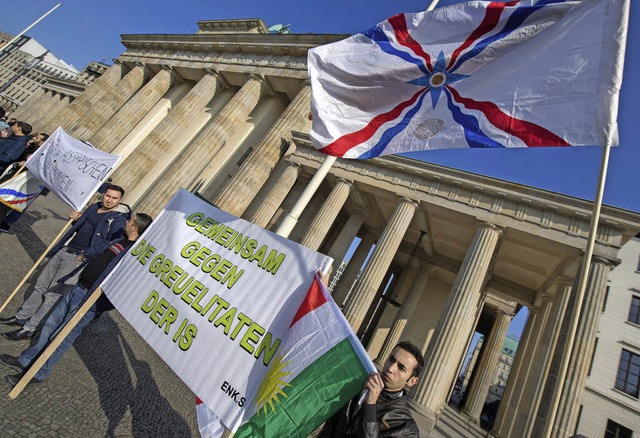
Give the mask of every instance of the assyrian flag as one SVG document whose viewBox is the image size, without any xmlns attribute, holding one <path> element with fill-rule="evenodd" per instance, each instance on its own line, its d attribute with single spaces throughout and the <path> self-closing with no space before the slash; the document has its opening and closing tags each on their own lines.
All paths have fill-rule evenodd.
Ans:
<svg viewBox="0 0 640 438">
<path fill-rule="evenodd" d="M 294 318 L 282 346 L 282 353 L 272 365 L 260 387 L 255 414 L 235 432 L 234 438 L 251 437 L 306 437 L 362 390 L 369 375 L 377 371 L 337 306 L 325 289 L 317 275 Z M 198 411 L 200 430 L 204 424 Z M 213 428 L 217 427 L 214 420 Z"/>
<path fill-rule="evenodd" d="M 618 144 L 616 117 L 621 84 L 629 5 L 629 0 L 524 0 L 504 2 L 475 1 L 440 8 L 430 12 L 397 15 L 361 33 L 341 41 L 312 49 L 307 57 L 312 89 L 313 128 L 310 135 L 315 147 L 330 155 L 347 158 L 371 158 L 382 155 L 430 149 L 565 146 Z"/>
<path fill-rule="evenodd" d="M 24 211 L 39 195 L 44 188 L 40 181 L 28 171 L 26 171 L 0 185 L 0 203 L 20 212 Z"/>
</svg>

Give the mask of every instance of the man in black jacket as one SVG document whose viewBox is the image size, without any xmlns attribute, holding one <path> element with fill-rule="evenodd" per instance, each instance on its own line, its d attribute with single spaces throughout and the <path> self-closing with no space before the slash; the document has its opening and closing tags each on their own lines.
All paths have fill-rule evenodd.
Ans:
<svg viewBox="0 0 640 438">
<path fill-rule="evenodd" d="M 406 437 L 419 437 L 418 427 L 411 415 L 406 396 L 406 389 L 418 383 L 418 377 L 424 365 L 424 360 L 420 349 L 409 342 L 402 342 L 394 347 L 380 374 L 372 374 L 366 383 L 364 396 L 352 400 L 327 422 L 318 436 L 320 438 L 355 437 L 381 437 L 385 438 Z"/>
</svg>

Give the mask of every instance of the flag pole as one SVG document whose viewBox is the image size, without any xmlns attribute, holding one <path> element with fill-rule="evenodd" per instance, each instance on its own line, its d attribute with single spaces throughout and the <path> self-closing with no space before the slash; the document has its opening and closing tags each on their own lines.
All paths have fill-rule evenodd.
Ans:
<svg viewBox="0 0 640 438">
<path fill-rule="evenodd" d="M 568 369 L 570 359 L 573 352 L 574 340 L 576 333 L 585 294 L 587 281 L 589 276 L 591 260 L 595 244 L 607 173 L 611 146 L 610 135 L 604 148 L 603 149 L 596 198 L 593 206 L 591 224 L 589 235 L 583 261 L 581 267 L 579 281 L 575 295 L 574 306 L 568 331 L 566 341 L 566 346 L 559 369 L 549 412 L 549 416 L 545 421 L 544 437 L 549 437 L 552 433 L 563 388 Z"/>
<path fill-rule="evenodd" d="M 4 51 L 4 50 L 8 48 L 24 34 L 30 30 L 32 28 L 38 23 L 60 6 L 63 3 L 59 3 L 51 9 L 37 20 L 30 25 L 12 39 L 1 48 L 0 49 L 0 53 Z"/>
<path fill-rule="evenodd" d="M 335 162 L 337 157 L 327 155 L 319 169 L 318 169 L 305 189 L 296 202 L 290 212 L 286 215 L 276 231 L 277 234 L 283 237 L 288 237 L 295 226 L 304 210 Z M 427 8 L 427 12 L 432 11 L 438 4 L 440 0 L 432 0 Z"/>
<path fill-rule="evenodd" d="M 69 220 L 59 233 L 35 263 L 29 271 L 4 302 L 0 307 L 0 313 L 4 310 L 8 304 L 15 296 L 21 288 L 26 282 L 38 267 L 49 252 L 58 241 L 66 232 L 70 226 L 73 220 Z"/>
<path fill-rule="evenodd" d="M 17 383 L 9 393 L 9 398 L 14 399 L 20 394 L 31 380 L 71 331 L 85 315 L 90 308 L 97 300 L 102 293 L 102 288 L 98 287 L 84 302 L 80 308 L 75 312 L 73 316 L 50 342 L 44 350 L 38 357 L 34 363 L 28 368 Z"/>
<path fill-rule="evenodd" d="M 335 162 L 337 157 L 327 155 L 322 164 L 316 172 L 309 183 L 304 190 L 289 213 L 284 218 L 277 230 L 276 233 L 281 236 L 287 238 L 297 223 L 302 213 L 306 207 Z"/>
</svg>

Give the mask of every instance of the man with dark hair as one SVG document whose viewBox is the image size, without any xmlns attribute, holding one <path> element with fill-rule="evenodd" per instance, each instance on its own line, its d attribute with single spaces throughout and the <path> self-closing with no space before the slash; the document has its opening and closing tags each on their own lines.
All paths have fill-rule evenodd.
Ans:
<svg viewBox="0 0 640 438">
<path fill-rule="evenodd" d="M 69 219 L 74 220 L 74 225 L 48 254 L 51 258 L 38 278 L 33 292 L 13 317 L 0 318 L 0 324 L 11 325 L 22 325 L 21 329 L 1 334 L 3 338 L 11 340 L 20 340 L 32 337 L 38 325 L 61 296 L 64 291 L 54 287 L 59 279 L 73 271 L 84 261 L 90 258 L 107 245 L 111 244 L 121 238 L 123 229 L 130 216 L 130 210 L 128 206 L 120 203 L 125 190 L 115 185 L 109 185 L 103 195 L 102 202 L 92 205 L 83 213 L 76 211 L 69 215 Z M 66 283 L 73 285 L 77 281 L 77 276 Z"/>
<path fill-rule="evenodd" d="M 424 360 L 420 349 L 411 343 L 405 341 L 396 345 L 386 361 L 380 374 L 371 374 L 365 386 L 364 396 L 353 399 L 335 415 L 327 421 L 318 436 L 320 438 L 356 437 L 381 437 L 385 438 L 402 437 L 419 437 L 419 430 L 411 415 L 406 398 L 406 389 L 415 385 L 424 365 Z"/>
<path fill-rule="evenodd" d="M 17 121 L 11 127 L 12 134 L 6 138 L 0 140 L 0 175 L 6 168 L 6 167 L 16 161 L 25 150 L 30 139 L 28 136 L 32 131 L 32 127 L 27 122 Z"/>
<path fill-rule="evenodd" d="M 148 215 L 143 213 L 134 214 L 126 224 L 124 230 L 125 238 L 111 244 L 104 249 L 87 260 L 73 272 L 58 280 L 62 283 L 79 272 L 78 282 L 69 293 L 59 300 L 47 317 L 37 343 L 26 349 L 18 358 L 7 354 L 0 355 L 0 361 L 8 365 L 24 370 L 30 366 L 78 310 L 86 298 L 97 288 L 116 265 L 127 251 L 152 222 L 152 218 Z M 85 326 L 102 312 L 113 310 L 113 305 L 103 293 L 34 376 L 33 382 L 39 382 L 49 375 L 53 367 L 80 334 Z M 5 380 L 14 385 L 21 379 L 22 373 L 5 376 Z"/>
</svg>

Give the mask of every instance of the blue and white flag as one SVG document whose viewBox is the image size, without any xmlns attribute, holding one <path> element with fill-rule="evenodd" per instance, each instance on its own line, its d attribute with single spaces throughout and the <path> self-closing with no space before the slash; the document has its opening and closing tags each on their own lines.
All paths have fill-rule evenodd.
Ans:
<svg viewBox="0 0 640 438">
<path fill-rule="evenodd" d="M 363 32 L 341 41 L 309 50 L 308 62 L 312 89 L 313 128 L 310 135 L 315 147 L 328 154 L 346 158 L 370 158 L 382 155 L 430 149 L 564 146 L 617 144 L 617 104 L 622 75 L 629 6 L 629 0 L 524 0 L 505 2 L 476 1 L 439 8 L 431 12 L 397 15 Z"/>
<path fill-rule="evenodd" d="M 29 171 L 25 171 L 0 185 L 0 202 L 14 210 L 22 212 L 38 197 L 45 186 L 35 177 Z"/>
</svg>

